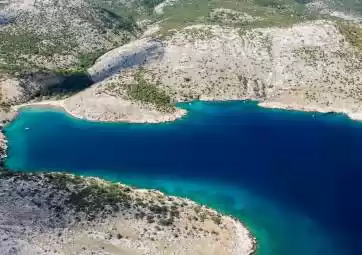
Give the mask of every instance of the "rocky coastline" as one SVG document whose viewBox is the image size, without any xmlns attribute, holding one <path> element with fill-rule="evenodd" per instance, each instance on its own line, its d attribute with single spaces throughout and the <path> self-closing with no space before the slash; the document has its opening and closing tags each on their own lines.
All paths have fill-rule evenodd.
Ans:
<svg viewBox="0 0 362 255">
<path fill-rule="evenodd" d="M 0 167 L 4 167 L 4 162 L 7 156 L 7 141 L 6 137 L 3 132 L 3 126 L 0 126 Z"/>
<path fill-rule="evenodd" d="M 293 110 L 298 111 L 309 112 L 328 113 L 343 114 L 349 117 L 350 119 L 358 121 L 362 121 L 362 112 L 354 112 L 347 108 L 338 108 L 324 107 L 316 105 L 306 105 L 290 104 L 286 104 L 278 102 L 261 102 L 257 104 L 261 107 L 275 109 Z"/>
<path fill-rule="evenodd" d="M 160 112 L 155 109 L 152 109 L 152 106 L 148 109 L 138 105 L 133 102 L 124 102 L 117 100 L 117 101 L 103 97 L 98 100 L 93 100 L 93 107 L 82 108 L 82 102 L 70 102 L 66 100 L 49 100 L 30 102 L 23 104 L 17 105 L 12 108 L 15 111 L 19 111 L 21 108 L 32 107 L 57 108 L 78 119 L 83 119 L 88 121 L 111 122 L 144 123 L 156 123 L 171 122 L 181 118 L 187 114 L 186 110 L 180 108 L 176 108 L 175 111 L 168 113 L 164 113 Z M 115 105 L 114 109 L 110 109 L 109 100 Z M 101 107 L 103 103 L 105 107 Z M 119 105 L 123 103 L 125 105 Z"/>
<path fill-rule="evenodd" d="M 155 190 L 141 190 L 117 183 L 111 183 L 97 178 L 76 176 L 63 173 L 16 173 L 2 170 L 0 174 L 0 226 L 0 236 L 3 241 L 0 250 L 0 254 L 35 254 L 39 252 L 43 254 L 153 254 L 223 254 L 248 255 L 254 253 L 256 246 L 256 240 L 245 227 L 236 219 L 221 214 L 209 208 L 197 204 L 187 199 L 169 196 Z"/>
<path fill-rule="evenodd" d="M 7 138 L 4 132 L 4 128 L 6 124 L 7 124 L 16 117 L 17 112 L 10 110 L 5 116 L 0 114 L 0 158 L 0 169 L 3 169 L 5 166 L 5 161 L 7 157 L 7 151 L 8 147 L 7 142 L 8 144 Z"/>
</svg>

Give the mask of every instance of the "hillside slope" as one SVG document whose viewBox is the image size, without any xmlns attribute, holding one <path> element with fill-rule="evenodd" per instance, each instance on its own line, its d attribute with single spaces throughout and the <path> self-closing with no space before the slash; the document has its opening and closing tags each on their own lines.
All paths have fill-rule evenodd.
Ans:
<svg viewBox="0 0 362 255">
<path fill-rule="evenodd" d="M 168 95 L 174 101 L 185 101 L 199 99 L 210 100 L 255 99 L 261 101 L 266 106 L 290 107 L 296 109 L 344 112 L 358 119 L 362 111 L 362 54 L 359 41 L 362 37 L 362 29 L 357 25 L 320 20 L 301 23 L 288 27 L 254 28 L 250 29 L 212 25 L 193 25 L 180 30 L 162 41 L 145 38 L 114 50 L 101 57 L 89 70 L 92 77 L 113 75 L 112 77 L 66 100 L 65 104 L 71 113 L 89 118 L 95 111 L 87 102 L 95 102 L 99 105 L 112 101 L 103 98 L 117 98 L 121 100 L 134 100 L 131 90 L 138 84 L 140 74 L 144 83 L 154 87 Z M 117 113 L 117 106 L 109 102 L 108 111 Z M 134 63 L 130 67 L 121 63 Z M 83 100 L 86 93 L 88 100 Z M 98 114 L 102 114 L 101 109 Z"/>
<path fill-rule="evenodd" d="M 141 34 L 142 28 L 136 21 L 136 17 L 147 11 L 147 7 L 136 1 L 110 1 L 103 3 L 99 1 L 85 0 L 43 0 L 9 1 L 5 0 L 0 2 L 0 112 L 1 119 L 6 118 L 9 106 L 25 102 L 32 99 L 47 96 L 61 96 L 71 94 L 81 90 L 93 83 L 89 78 L 86 69 L 94 63 L 95 59 L 104 53 L 116 47 L 123 45 Z"/>
<path fill-rule="evenodd" d="M 0 23 L 0 36 L 2 39 L 0 45 L 0 60 L 3 68 L 17 68 L 22 69 L 34 67 L 49 69 L 62 68 L 81 68 L 88 64 L 87 60 L 95 54 L 99 54 L 127 42 L 139 32 L 137 25 L 131 16 L 121 16 L 104 6 L 85 0 L 55 0 L 43 1 L 28 0 L 24 1 L 12 1 L 2 7 L 0 11 L 0 17 L 2 17 L 2 23 Z"/>
</svg>

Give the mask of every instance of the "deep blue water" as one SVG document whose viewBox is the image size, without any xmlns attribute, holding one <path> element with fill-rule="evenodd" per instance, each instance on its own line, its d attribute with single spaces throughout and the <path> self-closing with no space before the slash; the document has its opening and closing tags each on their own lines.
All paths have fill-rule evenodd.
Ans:
<svg viewBox="0 0 362 255">
<path fill-rule="evenodd" d="M 5 129 L 9 139 L 9 152 L 8 167 L 15 170 L 67 170 L 78 174 L 95 175 L 145 188 L 157 188 L 170 194 L 185 196 L 236 216 L 243 220 L 257 238 L 259 243 L 258 255 L 362 255 L 362 154 L 362 123 L 353 121 L 342 115 L 310 113 L 264 109 L 251 102 L 222 102 L 216 103 L 194 102 L 181 105 L 189 110 L 188 116 L 173 123 L 151 125 L 141 124 L 125 124 L 89 122 L 72 118 L 63 112 L 41 108 L 26 109 Z"/>
</svg>

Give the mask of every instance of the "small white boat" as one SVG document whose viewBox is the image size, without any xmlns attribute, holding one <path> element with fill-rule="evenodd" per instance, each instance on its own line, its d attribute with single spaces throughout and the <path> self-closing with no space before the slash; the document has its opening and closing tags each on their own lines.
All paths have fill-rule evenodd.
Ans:
<svg viewBox="0 0 362 255">
<path fill-rule="evenodd" d="M 30 128 L 28 127 L 26 127 L 25 130 L 26 131 L 30 130 Z"/>
</svg>

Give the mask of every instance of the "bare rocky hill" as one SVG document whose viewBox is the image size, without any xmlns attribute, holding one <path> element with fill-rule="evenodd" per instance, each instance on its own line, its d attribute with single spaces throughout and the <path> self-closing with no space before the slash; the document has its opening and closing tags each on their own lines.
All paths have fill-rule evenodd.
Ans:
<svg viewBox="0 0 362 255">
<path fill-rule="evenodd" d="M 186 101 L 198 99 L 211 100 L 254 99 L 261 101 L 265 106 L 322 111 L 345 112 L 356 118 L 360 118 L 362 111 L 362 52 L 357 41 L 362 38 L 362 28 L 357 25 L 320 20 L 306 22 L 287 27 L 254 28 L 250 29 L 212 25 L 195 25 L 187 27 L 161 41 L 145 38 L 114 50 L 101 57 L 89 70 L 90 75 L 96 77 L 113 75 L 111 78 L 76 95 L 65 101 L 68 110 L 76 114 L 88 118 L 96 112 L 87 102 L 94 102 L 99 100 L 99 104 L 108 104 L 110 111 L 116 113 L 118 106 L 114 104 L 112 98 L 118 98 L 119 103 L 123 100 L 132 100 L 131 88 L 140 83 L 140 75 L 143 82 L 165 93 L 174 101 Z M 355 30 L 360 33 L 358 39 L 350 36 L 356 34 Z M 83 99 L 86 94 L 89 101 Z M 77 102 L 84 102 L 76 106 Z"/>
</svg>

